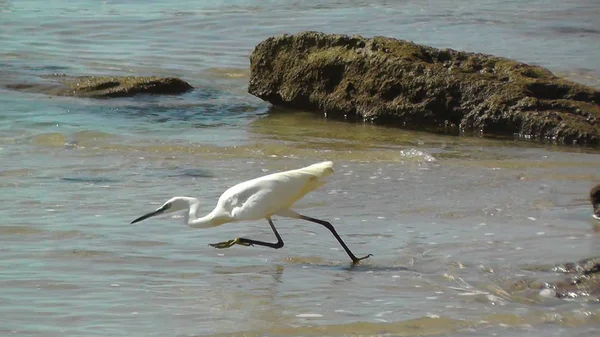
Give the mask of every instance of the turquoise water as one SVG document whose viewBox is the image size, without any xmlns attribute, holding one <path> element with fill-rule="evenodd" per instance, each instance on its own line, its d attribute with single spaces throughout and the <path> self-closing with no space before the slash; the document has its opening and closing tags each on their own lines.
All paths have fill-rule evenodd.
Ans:
<svg viewBox="0 0 600 337">
<path fill-rule="evenodd" d="M 321 116 L 276 110 L 246 93 L 250 53 L 256 44 L 269 36 L 311 29 L 337 33 L 392 36 L 434 46 L 490 53 L 544 66 L 575 80 L 599 87 L 600 6 L 594 1 L 322 1 L 0 1 L 0 288 L 0 336 L 166 336 L 215 335 L 297 336 L 316 335 L 473 335 L 534 336 L 593 335 L 600 323 L 599 309 L 585 301 L 561 301 L 539 297 L 539 293 L 511 294 L 505 284 L 523 277 L 555 280 L 554 273 L 530 270 L 529 266 L 576 260 L 598 254 L 599 232 L 595 231 L 586 194 L 600 179 L 598 150 L 521 142 L 445 136 L 327 120 Z M 286 246 L 280 250 L 240 247 L 217 251 L 207 245 L 240 236 L 272 240 L 267 222 L 238 223 L 208 230 L 192 230 L 169 216 L 132 225 L 128 223 L 176 194 L 200 197 L 207 213 L 220 193 L 232 184 L 267 173 L 299 167 L 323 160 L 334 160 L 336 171 L 333 181 L 298 204 L 299 212 L 331 220 L 357 256 L 372 252 L 375 256 L 352 270 L 342 249 L 323 229 L 289 220 L 275 220 Z M 197 89 L 182 96 L 104 100 L 76 99 L 4 90 L 7 84 L 30 83 L 52 73 L 180 76 Z"/>
</svg>

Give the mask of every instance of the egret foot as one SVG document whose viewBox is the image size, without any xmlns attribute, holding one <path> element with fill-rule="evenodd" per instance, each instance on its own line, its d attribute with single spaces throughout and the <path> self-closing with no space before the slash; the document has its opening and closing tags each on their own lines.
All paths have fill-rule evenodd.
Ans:
<svg viewBox="0 0 600 337">
<path fill-rule="evenodd" d="M 236 244 L 246 246 L 254 246 L 250 243 L 246 242 L 240 240 L 240 238 L 235 238 L 235 239 L 213 244 L 208 244 L 211 246 L 215 248 L 221 249 L 228 248 Z"/>
<path fill-rule="evenodd" d="M 359 264 L 360 261 L 368 258 L 374 255 L 370 254 L 369 254 L 365 256 L 360 258 L 356 258 L 356 260 L 353 260 L 353 264 Z"/>
</svg>

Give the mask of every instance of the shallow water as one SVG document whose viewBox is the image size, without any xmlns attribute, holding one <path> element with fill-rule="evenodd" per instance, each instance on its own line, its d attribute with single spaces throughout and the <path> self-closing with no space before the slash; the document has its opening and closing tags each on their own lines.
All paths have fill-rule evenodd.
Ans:
<svg viewBox="0 0 600 337">
<path fill-rule="evenodd" d="M 523 278 L 553 281 L 561 277 L 540 267 L 599 254 L 600 232 L 595 231 L 586 193 L 600 178 L 600 150 L 474 137 L 454 137 L 334 121 L 310 114 L 270 109 L 267 104 L 245 93 L 248 77 L 248 55 L 255 44 L 270 35 L 312 29 L 331 32 L 394 36 L 429 45 L 497 54 L 539 64 L 583 82 L 597 86 L 600 33 L 593 23 L 600 15 L 600 7 L 592 1 L 569 2 L 449 1 L 410 2 L 404 1 L 265 2 L 249 0 L 223 3 L 195 1 L 136 1 L 72 2 L 0 1 L 1 83 L 36 81 L 38 76 L 51 73 L 86 74 L 141 74 L 182 76 L 198 89 L 180 97 L 148 97 L 102 101 L 0 91 L 0 335 L 37 336 L 171 336 L 246 335 L 250 336 L 437 335 L 464 336 L 588 336 L 596 335 L 600 322 L 598 304 L 579 299 L 569 301 L 544 298 L 536 291 L 514 292 L 510 285 Z M 310 223 L 275 219 L 286 246 L 278 251 L 259 247 L 210 248 L 208 244 L 241 236 L 264 240 L 275 240 L 266 221 L 237 223 L 206 230 L 194 230 L 167 216 L 129 225 L 130 221 L 175 195 L 199 196 L 207 213 L 221 192 L 235 183 L 267 173 L 298 167 L 322 160 L 334 160 L 336 172 L 329 183 L 297 204 L 297 211 L 331 221 L 356 255 L 375 254 L 353 269 L 343 250 L 326 230 Z"/>
</svg>

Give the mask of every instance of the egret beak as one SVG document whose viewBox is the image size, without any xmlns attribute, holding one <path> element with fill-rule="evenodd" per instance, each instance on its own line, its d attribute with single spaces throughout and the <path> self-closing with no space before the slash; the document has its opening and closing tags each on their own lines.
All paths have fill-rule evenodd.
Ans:
<svg viewBox="0 0 600 337">
<path fill-rule="evenodd" d="M 154 216 L 162 214 L 165 210 L 169 208 L 169 207 L 168 203 L 167 205 L 163 206 L 155 211 L 148 213 L 132 221 L 130 224 L 133 224 L 141 221 Z"/>
</svg>

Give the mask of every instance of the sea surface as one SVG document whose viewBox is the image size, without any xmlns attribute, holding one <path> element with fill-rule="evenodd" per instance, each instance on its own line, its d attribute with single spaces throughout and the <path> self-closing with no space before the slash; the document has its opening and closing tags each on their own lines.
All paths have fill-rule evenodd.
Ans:
<svg viewBox="0 0 600 337">
<path fill-rule="evenodd" d="M 460 0 L 417 1 L 117 0 L 0 1 L 0 336 L 555 336 L 597 336 L 600 329 L 600 305 L 585 298 L 567 300 L 544 297 L 536 290 L 514 291 L 520 280 L 556 281 L 564 277 L 549 270 L 552 265 L 600 254 L 600 231 L 587 199 L 590 188 L 600 182 L 600 150 L 591 148 L 545 144 L 524 140 L 440 135 L 329 120 L 320 115 L 279 110 L 246 93 L 252 47 L 269 36 L 306 30 L 402 38 L 431 46 L 495 54 L 546 67 L 573 80 L 600 88 L 600 2 L 593 0 L 558 1 Z M 262 175 L 327 160 L 334 161 L 336 173 L 327 185 L 297 203 L 298 212 L 331 221 L 356 255 L 375 254 L 355 268 L 328 230 L 313 223 L 275 218 L 286 247 L 279 249 L 237 246 L 218 251 L 207 244 L 243 237 L 275 242 L 267 221 L 235 223 L 204 230 L 186 228 L 180 216 L 165 216 L 130 225 L 130 221 L 179 194 L 201 198 L 201 212 L 209 212 L 227 186 Z M 105 100 L 58 97 L 7 90 L 6 85 L 39 81 L 39 76 L 58 73 L 73 75 L 142 75 L 179 76 L 197 88 L 186 95 Z"/>
</svg>

